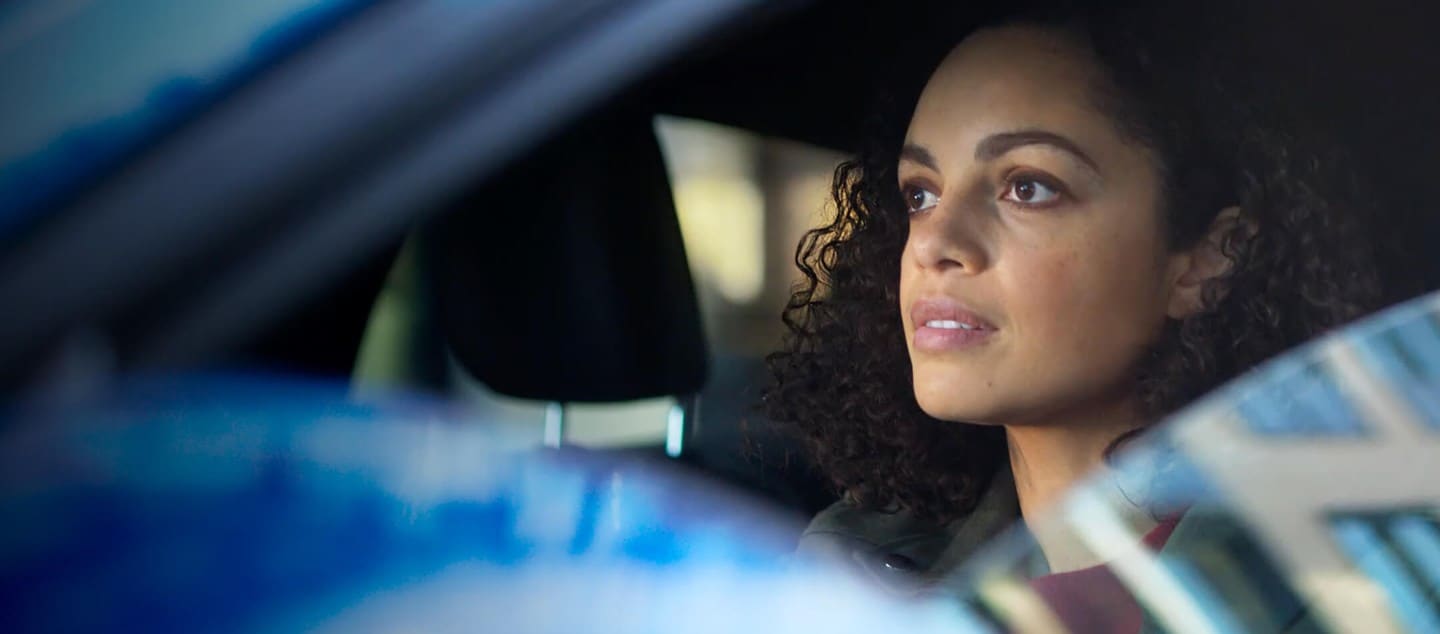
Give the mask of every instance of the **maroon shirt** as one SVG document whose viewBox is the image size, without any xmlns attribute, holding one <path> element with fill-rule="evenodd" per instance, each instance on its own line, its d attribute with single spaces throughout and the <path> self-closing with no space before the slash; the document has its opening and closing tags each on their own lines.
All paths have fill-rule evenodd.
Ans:
<svg viewBox="0 0 1440 634">
<path fill-rule="evenodd" d="M 1030 581 L 1031 586 L 1049 606 L 1064 625 L 1071 631 L 1103 633 L 1132 634 L 1139 632 L 1143 623 L 1143 612 L 1138 603 L 1106 564 L 1039 577 Z M 1168 540 L 1180 519 L 1176 517 L 1162 522 L 1142 538 L 1142 542 L 1152 550 L 1158 551 Z"/>
</svg>

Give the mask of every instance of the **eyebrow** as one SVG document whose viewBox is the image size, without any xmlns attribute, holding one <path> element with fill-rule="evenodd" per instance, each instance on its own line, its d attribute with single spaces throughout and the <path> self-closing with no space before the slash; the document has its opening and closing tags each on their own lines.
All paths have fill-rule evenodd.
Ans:
<svg viewBox="0 0 1440 634">
<path fill-rule="evenodd" d="M 1017 148 L 1030 145 L 1046 145 L 1072 155 L 1094 171 L 1099 172 L 1097 164 L 1074 142 L 1061 135 L 1043 130 L 1028 129 L 994 134 L 983 139 L 976 146 L 974 156 L 979 161 L 992 161 Z M 902 148 L 899 159 L 903 161 L 910 161 L 939 172 L 938 163 L 931 152 L 924 146 L 907 142 Z"/>
<path fill-rule="evenodd" d="M 912 143 L 907 143 L 903 145 L 899 158 L 902 161 L 908 161 L 916 163 L 935 171 L 940 172 L 938 164 L 933 155 L 926 147 Z"/>
<path fill-rule="evenodd" d="M 1096 164 L 1076 143 L 1061 135 L 1046 131 L 1033 129 L 993 134 L 976 145 L 975 158 L 982 161 L 991 161 L 1019 147 L 1030 145 L 1047 145 L 1073 155 L 1093 170 L 1099 171 Z"/>
</svg>

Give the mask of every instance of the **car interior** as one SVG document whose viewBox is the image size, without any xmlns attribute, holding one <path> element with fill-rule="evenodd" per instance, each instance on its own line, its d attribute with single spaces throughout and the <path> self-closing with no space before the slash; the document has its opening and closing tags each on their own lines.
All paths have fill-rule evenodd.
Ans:
<svg viewBox="0 0 1440 634">
<path fill-rule="evenodd" d="M 885 59 L 839 42 L 904 41 L 914 25 L 909 12 L 841 1 L 802 9 L 772 9 L 717 34 L 593 107 L 434 209 L 429 220 L 394 238 L 344 274 L 213 363 L 334 377 L 353 377 L 378 298 L 398 274 L 410 275 L 412 319 L 398 339 L 404 367 L 390 375 L 390 385 L 455 395 L 461 383 L 477 383 L 489 392 L 535 404 L 562 404 L 567 408 L 672 398 L 688 416 L 682 430 L 592 450 L 642 459 L 668 460 L 734 486 L 805 517 L 834 501 L 835 494 L 806 461 L 796 441 L 776 432 L 757 409 L 767 377 L 762 351 L 716 349 L 705 336 L 724 324 L 705 324 L 679 223 L 669 171 L 657 137 L 657 116 L 711 122 L 748 134 L 821 148 L 834 158 L 821 174 L 825 181 L 843 153 L 854 149 L 873 100 L 862 96 L 878 86 L 855 85 L 855 99 L 828 99 L 832 89 L 876 75 L 912 92 L 924 81 L 923 66 L 910 75 L 873 72 Z M 944 40 L 927 36 L 905 45 L 905 56 L 936 57 Z M 771 321 L 770 350 L 779 346 L 780 307 L 773 294 L 761 313 Z M 788 263 L 796 235 L 764 256 Z M 983 19 L 984 12 L 950 11 L 964 25 Z M 821 212 L 825 193 L 818 192 L 812 211 Z M 768 282 L 787 288 L 794 278 Z M 664 430 L 665 419 L 649 424 Z"/>
<path fill-rule="evenodd" d="M 696 17 L 694 35 L 661 61 L 594 74 L 594 98 L 572 104 L 520 101 L 516 109 L 547 112 L 552 122 L 500 146 L 457 178 L 462 187 L 437 184 L 419 204 L 364 226 L 367 238 L 342 241 L 333 229 L 361 225 L 359 214 L 335 223 L 302 224 L 292 212 L 331 200 L 308 183 L 362 181 L 387 169 L 373 155 L 406 152 L 403 134 L 436 134 L 414 123 L 431 114 L 461 109 L 444 87 L 462 79 L 504 94 L 510 77 L 449 65 L 426 85 L 396 83 L 386 89 L 409 117 L 312 158 L 317 168 L 270 180 L 242 205 L 262 212 L 187 247 L 204 253 L 202 265 L 178 268 L 159 260 L 154 283 L 34 292 L 36 282 L 18 277 L 0 284 L 0 297 L 30 297 L 40 306 L 53 293 L 72 293 L 85 300 L 56 306 L 92 307 L 101 318 L 37 312 L 25 341 L 5 348 L 5 385 L 24 390 L 89 331 L 105 341 L 102 362 L 111 370 L 242 367 L 352 380 L 368 337 L 376 333 L 380 297 L 406 290 L 408 321 L 388 334 L 391 386 L 453 396 L 470 380 L 499 395 L 563 413 L 592 405 L 670 399 L 654 435 L 591 449 L 649 460 L 668 460 L 737 486 L 807 517 L 836 496 L 806 462 L 795 441 L 777 434 L 756 408 L 766 380 L 762 346 L 735 349 L 713 341 L 724 324 L 706 323 L 705 288 L 683 234 L 671 169 L 657 135 L 657 116 L 721 124 L 745 134 L 806 144 L 841 156 L 856 149 L 878 94 L 913 95 L 926 78 L 927 64 L 996 9 L 989 4 L 828 2 L 726 3 L 732 13 Z M 1440 92 L 1412 78 L 1433 76 L 1436 61 L 1422 38 L 1394 37 L 1383 47 L 1334 47 L 1340 73 L 1300 79 L 1322 87 L 1315 108 L 1346 134 L 1362 163 L 1373 166 L 1398 222 L 1412 223 L 1416 235 L 1436 235 L 1433 214 L 1423 214 L 1426 166 L 1433 165 Z M 394 11 L 391 22 L 431 23 L 388 6 L 364 8 L 354 28 L 320 36 L 310 48 L 293 43 L 279 61 L 251 73 L 225 104 L 200 109 L 130 157 L 138 173 L 171 158 L 170 137 L 200 138 L 239 109 L 285 104 L 261 99 L 273 93 L 320 103 L 323 92 L 286 92 L 286 81 L 312 81 L 329 50 L 348 50 L 378 12 Z M 279 276 L 311 276 L 315 281 L 264 312 L 239 289 L 225 302 L 204 304 L 219 288 L 262 289 L 268 282 L 239 275 L 269 248 L 293 265 Z M 6 246 L 43 242 L 78 226 L 98 244 L 116 244 L 115 229 L 145 231 L 145 224 L 71 222 L 64 218 L 15 233 Z M 168 339 L 173 314 L 222 315 L 231 335 L 185 340 L 154 355 L 152 343 Z M 76 208 L 133 209 L 143 199 L 103 184 L 77 193 Z M 555 28 L 586 24 L 649 24 L 581 2 Z M 6 255 L 12 271 L 42 271 L 43 253 L 26 245 Z M 1308 26 L 1344 34 L 1345 11 L 1315 11 Z M 531 39 L 513 46 L 527 63 L 563 57 Z M 1417 288 L 1436 278 L 1436 262 L 1409 263 Z M 774 317 L 768 345 L 778 345 L 780 308 L 772 293 L 764 310 Z M 782 263 L 774 288 L 787 287 L 785 250 L 766 249 L 765 257 Z M 289 114 L 253 125 L 286 121 L 300 135 L 305 118 Z M 344 258 L 308 247 L 325 244 L 346 252 Z M 545 446 L 566 445 L 564 426 Z M 474 54 L 471 49 L 437 46 L 450 55 Z M 308 242 L 286 242 L 289 233 L 309 233 Z M 1368 106 L 1383 99 L 1389 109 L 1381 114 Z M 234 158 L 264 167 L 264 158 Z M 186 313 L 201 303 L 211 312 Z"/>
</svg>

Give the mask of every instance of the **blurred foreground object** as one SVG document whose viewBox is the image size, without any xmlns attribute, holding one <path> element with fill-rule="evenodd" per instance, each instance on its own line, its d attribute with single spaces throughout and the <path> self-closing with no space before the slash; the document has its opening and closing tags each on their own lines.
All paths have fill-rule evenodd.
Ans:
<svg viewBox="0 0 1440 634">
<path fill-rule="evenodd" d="M 1440 632 L 1440 402 L 1440 295 L 1431 295 L 1393 308 L 1276 359 L 1207 396 L 1121 452 L 1114 469 L 1077 488 L 1052 516 L 1030 522 L 1033 532 L 1083 545 L 1104 566 L 1082 571 L 1089 578 L 1083 592 L 1067 596 L 1039 580 L 1049 573 L 1032 533 L 1017 530 L 971 561 L 952 581 L 968 605 L 998 625 L 1025 631 L 1093 631 L 1127 609 L 1143 611 L 1146 632 Z M 1148 535 L 1157 520 L 1175 527 L 1159 548 Z"/>
<path fill-rule="evenodd" d="M 1036 532 L 1065 533 L 1091 550 L 1125 598 L 1055 600 L 1031 583 L 1048 572 L 1029 533 L 1020 528 L 971 562 L 948 587 L 963 599 L 900 603 L 837 571 L 787 563 L 793 527 L 752 503 L 657 465 L 574 451 L 525 451 L 439 404 L 395 397 L 358 403 L 336 388 L 260 379 L 133 380 L 84 402 L 13 411 L 0 446 L 5 527 L 0 562 L 4 630 L 385 630 L 534 632 L 809 631 L 1078 631 L 1138 603 L 1150 631 L 1219 632 L 1263 631 L 1432 632 L 1440 622 L 1440 480 L 1432 476 L 1439 449 L 1440 296 L 1430 296 L 1390 310 L 1280 358 L 1211 395 L 1124 451 L 1114 470 L 1076 490 L 1055 516 L 1031 522 Z M 1144 525 L 1136 509 L 1154 517 L 1184 517 L 1159 554 L 1140 546 Z"/>
<path fill-rule="evenodd" d="M 918 632 L 969 629 L 953 604 L 900 605 L 847 578 L 788 562 L 794 529 L 765 508 L 672 469 L 583 453 L 507 449 L 503 439 L 435 404 L 395 398 L 362 403 L 346 400 L 343 391 L 277 379 L 136 380 L 93 402 L 29 414 L 7 425 L 0 457 L 4 530 L 0 545 L 0 629 L 7 631 L 347 631 L 590 632 L 876 631 L 896 627 Z"/>
</svg>

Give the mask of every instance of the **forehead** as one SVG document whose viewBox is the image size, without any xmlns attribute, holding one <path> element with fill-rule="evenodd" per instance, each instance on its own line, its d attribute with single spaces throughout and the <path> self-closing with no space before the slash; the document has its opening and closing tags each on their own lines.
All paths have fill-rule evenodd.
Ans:
<svg viewBox="0 0 1440 634">
<path fill-rule="evenodd" d="M 951 147 L 968 146 L 982 136 L 1005 130 L 1039 128 L 1061 133 L 1081 141 L 1105 143 L 1110 121 L 1098 110 L 1094 89 L 1104 81 L 1100 67 L 1087 45 L 1062 29 L 1032 26 L 1008 26 L 977 31 L 950 52 L 931 77 L 919 101 L 909 129 L 908 140 L 928 145 L 938 154 Z"/>
</svg>

